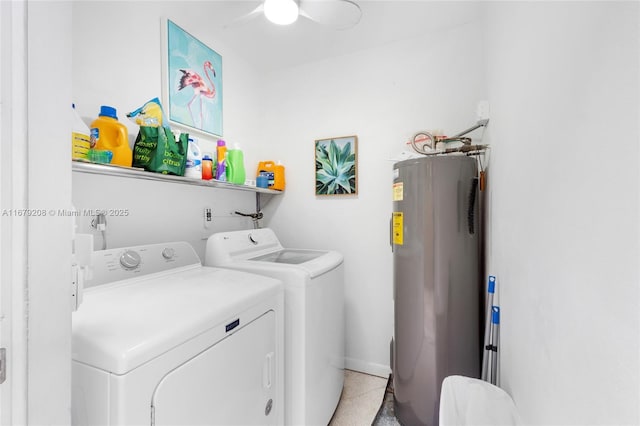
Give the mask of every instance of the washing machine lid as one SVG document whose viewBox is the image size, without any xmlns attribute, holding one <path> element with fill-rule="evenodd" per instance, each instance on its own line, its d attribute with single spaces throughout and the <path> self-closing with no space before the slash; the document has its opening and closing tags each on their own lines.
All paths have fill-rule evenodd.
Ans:
<svg viewBox="0 0 640 426">
<path fill-rule="evenodd" d="M 73 315 L 72 328 L 72 355 L 74 360 L 115 374 L 122 375 L 214 327 L 225 327 L 226 323 L 251 306 L 282 291 L 282 283 L 274 279 L 238 271 L 199 266 L 187 270 L 122 281 L 91 288 L 85 292 L 83 302 Z"/>
<path fill-rule="evenodd" d="M 205 264 L 211 266 L 229 267 L 258 273 L 269 272 L 273 276 L 279 270 L 284 271 L 294 269 L 312 278 L 323 274 L 339 266 L 344 261 L 341 253 L 332 250 L 326 251 L 320 250 L 284 248 L 273 231 L 268 228 L 226 232 L 214 234 L 208 238 L 205 259 Z"/>
<path fill-rule="evenodd" d="M 224 265 L 251 272 L 261 273 L 268 270 L 280 270 L 285 274 L 291 270 L 296 270 L 312 279 L 336 268 L 343 262 L 343 257 L 340 253 L 333 251 L 323 251 L 299 249 L 284 249 L 255 257 L 245 260 L 236 260 Z"/>
<path fill-rule="evenodd" d="M 255 257 L 254 257 L 247 260 L 256 261 L 269 262 L 298 265 L 313 260 L 327 253 L 326 251 L 316 251 L 296 249 L 285 249 Z"/>
</svg>

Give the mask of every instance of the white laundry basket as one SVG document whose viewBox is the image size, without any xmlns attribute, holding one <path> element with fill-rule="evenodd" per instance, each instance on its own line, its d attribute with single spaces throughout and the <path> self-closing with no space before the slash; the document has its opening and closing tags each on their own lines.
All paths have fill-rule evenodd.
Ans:
<svg viewBox="0 0 640 426">
<path fill-rule="evenodd" d="M 444 379 L 441 389 L 439 420 L 439 426 L 486 425 L 496 426 L 507 425 L 521 425 L 522 423 L 512 399 L 504 390 L 487 382 L 478 379 L 461 376 L 449 376 Z"/>
</svg>

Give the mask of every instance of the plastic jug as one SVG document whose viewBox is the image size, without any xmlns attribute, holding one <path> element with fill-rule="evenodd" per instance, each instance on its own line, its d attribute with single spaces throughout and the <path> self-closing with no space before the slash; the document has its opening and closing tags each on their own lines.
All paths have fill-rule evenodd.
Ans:
<svg viewBox="0 0 640 426">
<path fill-rule="evenodd" d="M 236 145 L 233 149 L 227 151 L 226 165 L 227 181 L 231 183 L 238 184 L 244 184 L 245 182 L 246 173 L 244 163 L 244 159 L 242 150 Z"/>
<path fill-rule="evenodd" d="M 220 138 L 217 142 L 217 147 L 216 151 L 217 157 L 217 163 L 216 168 L 215 179 L 221 181 L 226 181 L 226 154 L 227 150 L 225 141 Z"/>
<path fill-rule="evenodd" d="M 203 180 L 209 180 L 213 179 L 213 161 L 210 155 L 208 154 L 204 154 L 202 161 L 202 174 L 201 176 Z"/>
<path fill-rule="evenodd" d="M 285 189 L 285 175 L 284 166 L 280 164 L 277 164 L 272 161 L 264 161 L 258 163 L 257 176 L 266 175 L 268 179 L 268 189 L 282 190 L 281 191 Z"/>
<path fill-rule="evenodd" d="M 184 176 L 189 178 L 202 179 L 202 157 L 200 149 L 197 143 L 193 138 L 189 138 L 188 147 L 187 157 Z"/>
<path fill-rule="evenodd" d="M 75 108 L 75 104 L 72 104 L 73 114 L 72 143 L 72 159 L 78 159 L 87 160 L 90 147 L 90 131 L 87 125 L 82 121 Z"/>
<path fill-rule="evenodd" d="M 110 150 L 113 154 L 111 164 L 115 164 L 128 167 L 132 166 L 132 151 L 129 145 L 127 127 L 118 121 L 115 108 L 108 106 L 102 106 L 98 118 L 93 121 L 91 125 L 91 148 L 97 150 Z"/>
</svg>

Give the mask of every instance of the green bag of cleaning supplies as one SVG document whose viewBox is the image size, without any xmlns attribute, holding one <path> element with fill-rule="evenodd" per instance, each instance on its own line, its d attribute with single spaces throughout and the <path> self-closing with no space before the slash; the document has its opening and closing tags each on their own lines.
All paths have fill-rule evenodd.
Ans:
<svg viewBox="0 0 640 426">
<path fill-rule="evenodd" d="M 133 167 L 143 168 L 148 171 L 167 174 L 182 176 L 184 175 L 187 154 L 188 138 L 188 133 L 181 133 L 177 141 L 169 128 L 164 126 L 153 127 L 147 126 L 141 126 L 134 145 L 133 154 Z"/>
</svg>

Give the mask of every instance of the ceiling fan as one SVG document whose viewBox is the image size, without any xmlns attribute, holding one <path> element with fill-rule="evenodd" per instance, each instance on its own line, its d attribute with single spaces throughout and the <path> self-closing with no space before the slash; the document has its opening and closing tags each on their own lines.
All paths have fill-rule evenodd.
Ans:
<svg viewBox="0 0 640 426">
<path fill-rule="evenodd" d="M 234 21 L 234 24 L 250 20 L 263 13 L 268 20 L 279 25 L 289 25 L 296 21 L 299 15 L 318 23 L 335 29 L 342 30 L 350 28 L 356 25 L 360 20 L 362 13 L 360 7 L 353 0 L 264 0 L 255 9 L 246 15 Z"/>
</svg>

